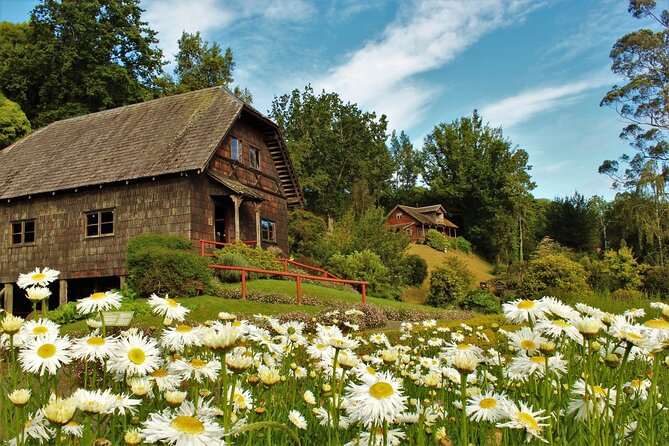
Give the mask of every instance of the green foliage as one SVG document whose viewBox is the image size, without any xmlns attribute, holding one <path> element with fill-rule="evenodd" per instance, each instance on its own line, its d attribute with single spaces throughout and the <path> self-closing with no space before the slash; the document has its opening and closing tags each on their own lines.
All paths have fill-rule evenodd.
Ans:
<svg viewBox="0 0 669 446">
<path fill-rule="evenodd" d="M 426 278 L 428 273 L 428 266 L 426 261 L 421 256 L 414 254 L 405 255 L 401 261 L 404 274 L 404 278 L 403 283 L 407 285 L 407 286 L 420 287 Z"/>
<path fill-rule="evenodd" d="M 245 259 L 248 267 L 259 269 L 277 271 L 282 270 L 281 264 L 275 261 L 277 257 L 277 252 L 272 250 L 266 250 L 259 247 L 253 247 L 241 242 L 225 246 L 221 249 L 214 251 L 214 259 L 213 263 L 222 265 L 226 265 L 223 262 L 226 257 L 229 259 L 231 254 Z"/>
<path fill-rule="evenodd" d="M 82 314 L 76 310 L 77 302 L 69 302 L 65 305 L 61 306 L 53 310 L 50 310 L 47 314 L 47 318 L 52 321 L 60 325 L 67 324 L 80 320 L 83 320 L 89 316 Z"/>
<path fill-rule="evenodd" d="M 563 246 L 568 247 L 576 251 L 590 252 L 599 244 L 599 224 L 597 211 L 583 195 L 575 192 L 573 197 L 557 198 L 551 202 L 547 209 L 546 217 L 547 221 L 547 235 Z"/>
<path fill-rule="evenodd" d="M 588 282 L 592 289 L 601 293 L 608 293 L 612 288 L 612 284 L 611 277 L 608 273 L 603 261 L 596 258 L 584 257 L 580 261 L 581 265 L 585 268 L 588 275 Z"/>
<path fill-rule="evenodd" d="M 393 194 L 410 192 L 416 184 L 418 176 L 423 171 L 424 161 L 423 156 L 421 152 L 414 150 L 413 145 L 403 130 L 398 137 L 395 131 L 393 131 L 390 138 L 389 150 L 394 164 Z"/>
<path fill-rule="evenodd" d="M 630 248 L 626 246 L 622 246 L 618 251 L 611 250 L 605 253 L 603 263 L 604 271 L 609 277 L 612 290 L 623 289 L 638 289 L 642 285 L 642 281 L 639 266 Z"/>
<path fill-rule="evenodd" d="M 630 302 L 642 300 L 645 296 L 643 292 L 635 289 L 629 289 L 621 288 L 611 292 L 610 296 L 612 299 L 624 302 Z"/>
<path fill-rule="evenodd" d="M 583 266 L 564 255 L 558 254 L 552 254 L 530 261 L 527 272 L 523 278 L 523 282 L 521 286 L 521 293 L 528 297 L 538 295 L 548 288 L 569 291 L 580 291 L 588 289 L 587 277 L 587 272 Z"/>
<path fill-rule="evenodd" d="M 251 266 L 246 257 L 238 253 L 232 252 L 225 252 L 219 254 L 216 258 L 216 265 L 228 266 L 245 267 L 250 268 Z M 232 283 L 241 281 L 241 271 L 223 270 L 217 270 L 217 276 L 224 282 Z"/>
<path fill-rule="evenodd" d="M 33 9 L 29 23 L 13 27 L 7 26 L 0 29 L 0 42 L 7 36 L 18 44 L 0 47 L 0 89 L 12 100 L 19 104 L 35 128 L 45 125 L 57 119 L 106 109 L 146 100 L 152 95 L 152 80 L 162 73 L 162 52 L 157 47 L 156 33 L 141 19 L 142 11 L 138 0 L 76 1 L 43 0 Z"/>
<path fill-rule="evenodd" d="M 486 314 L 494 314 L 501 313 L 501 307 L 498 298 L 492 293 L 481 290 L 470 290 L 464 298 L 457 302 L 460 309 L 474 311 Z"/>
<path fill-rule="evenodd" d="M 434 229 L 429 229 L 426 234 L 426 244 L 431 247 L 439 251 L 443 252 L 447 249 L 448 245 L 447 238 L 443 234 L 438 231 Z"/>
<path fill-rule="evenodd" d="M 233 81 L 232 74 L 235 65 L 231 48 L 229 47 L 222 53 L 220 45 L 215 42 L 210 46 L 208 42 L 202 39 L 199 31 L 192 35 L 184 31 L 178 42 L 179 50 L 176 56 L 177 65 L 175 71 L 178 81 L 176 88 L 178 93 L 188 92 L 219 85 L 227 86 Z"/>
<path fill-rule="evenodd" d="M 206 290 L 210 286 L 213 275 L 211 269 L 207 268 L 208 261 L 195 253 L 190 242 L 182 237 L 150 234 L 136 237 L 129 242 L 126 262 L 129 274 L 128 285 L 138 293 L 145 296 L 152 293 L 167 294 L 174 297 L 192 296 Z"/>
<path fill-rule="evenodd" d="M 18 104 L 7 99 L 0 93 L 0 149 L 1 149 L 11 144 L 15 141 L 30 133 L 31 129 L 30 123 Z"/>
<path fill-rule="evenodd" d="M 666 299 L 669 298 L 669 267 L 655 266 L 656 267 L 651 267 L 646 270 L 643 284 L 643 288 L 645 292 L 652 296 L 656 296 L 662 299 Z"/>
<path fill-rule="evenodd" d="M 352 280 L 364 281 L 370 283 L 369 292 L 376 297 L 387 298 L 397 298 L 399 295 L 399 290 L 390 283 L 389 269 L 381 262 L 379 255 L 370 250 L 366 249 L 362 251 L 354 251 L 352 254 L 344 255 L 337 253 L 332 256 L 329 261 L 329 267 L 331 272 L 340 277 Z"/>
<path fill-rule="evenodd" d="M 430 290 L 428 296 L 428 304 L 437 307 L 443 307 L 454 304 L 459 300 L 463 299 L 470 288 L 473 278 L 467 267 L 458 260 L 454 258 L 449 258 L 442 265 L 432 271 L 430 282 Z"/>
<path fill-rule="evenodd" d="M 307 209 L 330 217 L 339 217 L 352 208 L 361 215 L 388 190 L 393 169 L 393 162 L 385 144 L 387 123 L 385 116 L 378 117 L 372 112 L 363 112 L 356 104 L 344 103 L 336 93 L 325 93 L 315 94 L 311 86 L 306 86 L 304 92 L 297 90 L 274 99 L 270 115 L 280 127 L 284 137 L 307 202 Z"/>
<path fill-rule="evenodd" d="M 309 258 L 319 258 L 317 250 L 317 245 L 326 232 L 326 225 L 324 220 L 319 216 L 311 212 L 298 208 L 289 212 L 288 217 L 289 249 L 291 253 L 297 253 Z"/>
<path fill-rule="evenodd" d="M 450 215 L 458 216 L 462 224 L 463 236 L 470 240 L 478 252 L 488 259 L 501 260 L 511 259 L 520 238 L 518 231 L 519 224 L 530 211 L 532 198 L 529 191 L 536 186 L 530 180 L 527 151 L 514 148 L 513 144 L 503 136 L 501 128 L 491 128 L 483 123 L 482 117 L 475 111 L 472 116 L 459 119 L 449 124 L 441 123 L 426 137 L 423 149 L 426 159 L 424 178 L 436 200 L 446 204 Z"/>
<path fill-rule="evenodd" d="M 463 237 L 460 236 L 455 239 L 455 243 L 454 244 L 456 249 L 466 253 L 470 253 L 472 250 L 472 246 L 470 242 Z"/>
</svg>

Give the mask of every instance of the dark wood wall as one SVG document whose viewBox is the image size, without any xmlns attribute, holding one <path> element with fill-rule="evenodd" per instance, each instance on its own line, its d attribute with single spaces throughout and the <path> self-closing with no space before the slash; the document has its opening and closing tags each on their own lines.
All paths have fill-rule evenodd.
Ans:
<svg viewBox="0 0 669 446">
<path fill-rule="evenodd" d="M 47 266 L 59 270 L 63 279 L 125 275 L 125 253 L 129 239 L 143 233 L 165 233 L 190 237 L 191 191 L 190 178 L 178 177 L 151 179 L 136 182 L 60 193 L 30 198 L 23 198 L 0 203 L 0 222 L 4 222 L 4 230 L 0 232 L 0 282 L 15 282 L 19 273 L 28 272 L 38 266 Z M 86 212 L 101 209 L 114 209 L 114 236 L 86 237 L 85 216 Z M 36 219 L 36 239 L 32 245 L 11 245 L 11 225 L 6 222 L 26 219 Z"/>
</svg>

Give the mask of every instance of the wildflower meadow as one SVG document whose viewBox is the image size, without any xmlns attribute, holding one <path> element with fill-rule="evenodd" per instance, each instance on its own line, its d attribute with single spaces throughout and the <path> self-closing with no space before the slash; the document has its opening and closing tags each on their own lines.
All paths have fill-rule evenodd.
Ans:
<svg viewBox="0 0 669 446">
<path fill-rule="evenodd" d="M 400 332 L 358 332 L 355 325 L 358 309 L 336 314 L 338 324 L 308 326 L 303 322 L 282 322 L 260 314 L 246 320 L 225 312 L 202 324 L 189 324 L 188 309 L 169 297 L 153 295 L 147 302 L 165 322 L 158 330 L 114 331 L 104 325 L 103 312 L 121 307 L 122 295 L 112 292 L 96 293 L 77 302 L 77 311 L 88 316 L 89 333 L 79 338 L 61 334 L 61 328 L 38 311 L 30 322 L 9 314 L 1 314 L 2 390 L 0 397 L 0 440 L 9 445 L 265 445 L 509 445 L 532 444 L 568 445 L 669 444 L 669 417 L 666 406 L 669 333 L 669 304 L 653 303 L 653 315 L 632 308 L 622 314 L 610 314 L 584 304 L 569 306 L 552 297 L 507 302 L 503 310 L 509 325 L 447 328 L 433 320 L 402 324 Z M 59 275 L 46 267 L 20 276 L 18 283 L 37 307 L 49 294 L 45 287 Z"/>
</svg>

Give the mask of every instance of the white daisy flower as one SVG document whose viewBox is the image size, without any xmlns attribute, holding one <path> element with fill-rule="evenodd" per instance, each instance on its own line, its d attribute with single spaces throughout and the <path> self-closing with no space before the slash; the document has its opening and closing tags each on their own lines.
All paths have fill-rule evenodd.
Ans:
<svg viewBox="0 0 669 446">
<path fill-rule="evenodd" d="M 581 345 L 583 342 L 583 337 L 574 325 L 564 320 L 560 319 L 551 320 L 543 319 L 538 321 L 536 327 L 537 332 L 545 335 L 555 340 L 564 335 Z"/>
<path fill-rule="evenodd" d="M 512 323 L 521 323 L 531 321 L 535 321 L 543 317 L 548 310 L 543 301 L 539 300 L 532 300 L 516 299 L 518 300 L 503 304 L 503 312 L 505 317 Z"/>
<path fill-rule="evenodd" d="M 468 398 L 466 407 L 465 408 L 467 416 L 472 420 L 478 422 L 483 421 L 494 422 L 498 421 L 507 416 L 507 407 L 509 403 L 507 396 L 490 391 L 483 394 L 479 394 Z"/>
<path fill-rule="evenodd" d="M 199 445 L 218 446 L 225 446 L 223 438 L 224 429 L 209 417 L 193 413 L 192 406 L 184 404 L 174 411 L 166 409 L 158 413 L 151 413 L 140 432 L 141 436 L 146 443 L 163 443 L 178 446 L 195 446 Z"/>
<path fill-rule="evenodd" d="M 92 391 L 79 388 L 72 396 L 77 404 L 77 408 L 81 411 L 88 414 L 111 414 L 116 406 L 116 396 L 108 389 L 103 390 L 99 389 Z"/>
<path fill-rule="evenodd" d="M 546 443 L 549 442 L 540 436 L 544 428 L 549 424 L 539 422 L 549 418 L 548 416 L 538 416 L 545 411 L 543 410 L 533 411 L 531 407 L 520 401 L 520 409 L 514 405 L 508 405 L 508 417 L 510 421 L 503 423 L 497 423 L 496 427 L 506 427 L 520 429 L 524 429 L 527 433 L 527 439 L 528 443 L 532 438 L 535 438 Z"/>
<path fill-rule="evenodd" d="M 145 337 L 141 334 L 131 334 L 126 337 L 121 338 L 116 346 L 113 350 L 107 363 L 107 367 L 109 371 L 122 375 L 131 376 L 145 376 L 160 367 L 160 353 L 156 341 Z"/>
<path fill-rule="evenodd" d="M 19 360 L 24 371 L 39 374 L 41 377 L 46 371 L 50 374 L 56 374 L 60 366 L 71 363 L 70 351 L 71 343 L 67 337 L 60 338 L 54 333 L 49 334 L 26 340 L 24 347 L 19 351 Z"/>
<path fill-rule="evenodd" d="M 166 295 L 165 298 L 161 298 L 154 293 L 150 297 L 147 302 L 149 306 L 153 308 L 153 313 L 173 320 L 180 321 L 186 320 L 185 319 L 186 314 L 190 312 L 190 310 Z"/>
<path fill-rule="evenodd" d="M 570 401 L 567 411 L 569 413 L 576 413 L 576 418 L 581 420 L 594 416 L 612 417 L 617 393 L 615 389 L 607 389 L 598 385 L 592 385 L 586 384 L 581 378 L 574 383 L 571 393 L 575 396 Z"/>
<path fill-rule="evenodd" d="M 56 270 L 46 267 L 43 269 L 37 268 L 32 272 L 25 274 L 20 274 L 16 285 L 23 289 L 36 286 L 46 287 L 52 282 L 58 279 L 60 272 Z"/>
<path fill-rule="evenodd" d="M 54 429 L 49 426 L 43 411 L 41 408 L 36 413 L 28 415 L 24 423 L 23 431 L 21 435 L 23 441 L 19 444 L 24 444 L 28 438 L 35 440 L 40 444 L 53 440 L 55 433 Z M 9 446 L 14 446 L 18 445 L 18 438 L 15 438 L 8 441 Z"/>
<path fill-rule="evenodd" d="M 120 294 L 109 291 L 105 292 L 97 292 L 92 294 L 88 297 L 78 300 L 76 307 L 78 312 L 85 315 L 102 311 L 106 311 L 112 309 L 120 309 L 122 297 Z"/>
<path fill-rule="evenodd" d="M 71 350 L 73 358 L 90 362 L 93 361 L 102 361 L 108 358 L 117 345 L 117 339 L 110 337 L 101 337 L 99 333 L 94 332 L 84 337 L 80 338 L 74 340 Z"/>
<path fill-rule="evenodd" d="M 202 327 L 192 327 L 188 325 L 176 325 L 178 326 L 166 328 L 161 335 L 160 344 L 167 350 L 173 352 L 179 353 L 183 352 L 185 348 L 202 345 Z"/>
<path fill-rule="evenodd" d="M 307 428 L 307 422 L 304 416 L 297 410 L 292 409 L 289 413 L 288 417 L 289 421 L 299 429 L 306 430 Z"/>
<path fill-rule="evenodd" d="M 63 434 L 79 438 L 83 437 L 83 426 L 75 421 L 70 421 L 62 427 L 62 432 Z"/>
<path fill-rule="evenodd" d="M 355 438 L 344 445 L 345 446 L 366 446 L 370 445 L 373 446 L 396 446 L 401 445 L 406 436 L 400 429 L 386 429 L 386 434 L 384 437 L 383 429 L 379 428 L 375 428 L 372 432 L 366 431 L 362 432 L 359 437 Z"/>
<path fill-rule="evenodd" d="M 149 380 L 153 381 L 157 389 L 161 393 L 165 391 L 177 389 L 182 379 L 178 376 L 170 373 L 166 369 L 160 368 L 155 370 L 148 376 Z"/>
<path fill-rule="evenodd" d="M 23 336 L 25 340 L 32 338 L 49 334 L 59 335 L 60 325 L 59 325 L 48 319 L 40 318 L 41 319 L 28 321 L 23 324 L 19 332 L 19 336 Z"/>
<path fill-rule="evenodd" d="M 391 373 L 387 372 L 380 372 L 368 378 L 363 384 L 348 383 L 346 396 L 351 405 L 348 410 L 349 415 L 353 419 L 362 421 L 365 426 L 369 426 L 386 421 L 390 422 L 406 409 L 407 396 L 402 395 L 402 383 L 393 377 Z"/>
<path fill-rule="evenodd" d="M 508 339 L 511 346 L 516 350 L 524 351 L 529 354 L 533 353 L 539 349 L 541 344 L 546 342 L 546 338 L 544 338 L 537 332 L 528 327 L 523 327 L 516 331 L 508 333 Z"/>
<path fill-rule="evenodd" d="M 205 380 L 216 381 L 221 368 L 220 360 L 213 359 L 208 361 L 198 358 L 192 358 L 191 360 L 187 361 L 180 359 L 169 364 L 168 369 L 175 374 L 180 376 L 183 381 L 186 381 L 192 378 L 201 383 L 205 381 Z"/>
<path fill-rule="evenodd" d="M 32 302 L 39 302 L 50 297 L 52 293 L 47 287 L 35 286 L 26 288 L 26 292 L 27 298 Z"/>
</svg>

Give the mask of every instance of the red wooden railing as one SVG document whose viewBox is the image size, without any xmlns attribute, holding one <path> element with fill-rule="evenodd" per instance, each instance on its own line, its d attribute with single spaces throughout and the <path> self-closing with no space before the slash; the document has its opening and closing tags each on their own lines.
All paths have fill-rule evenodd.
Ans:
<svg viewBox="0 0 669 446">
<path fill-rule="evenodd" d="M 257 245 L 257 240 L 241 240 L 238 242 L 218 242 L 209 240 L 205 240 L 201 239 L 200 242 L 200 252 L 201 256 L 208 256 L 210 257 L 214 255 L 210 253 L 206 253 L 205 246 L 210 245 L 223 247 L 224 246 L 230 246 L 240 242 L 245 244 L 252 245 Z"/>
<path fill-rule="evenodd" d="M 292 265 L 300 268 L 318 272 L 323 277 L 336 279 L 340 279 L 328 271 L 320 268 L 315 267 L 291 260 L 287 258 L 281 258 L 279 259 L 275 259 L 275 261 L 283 263 L 283 268 L 284 272 L 288 272 L 288 265 Z"/>
<path fill-rule="evenodd" d="M 362 281 L 347 280 L 343 279 L 318 276 L 313 276 L 297 273 L 274 271 L 243 267 L 217 265 L 211 264 L 207 266 L 212 269 L 241 271 L 242 299 L 246 299 L 246 273 L 257 273 L 269 275 L 288 277 L 292 277 L 296 279 L 296 290 L 298 305 L 302 305 L 301 282 L 304 279 L 347 284 L 352 285 L 361 285 L 361 295 L 363 304 L 367 304 L 366 288 L 369 283 Z"/>
</svg>

